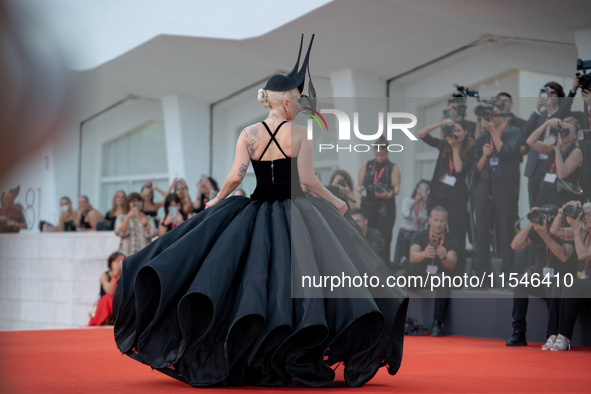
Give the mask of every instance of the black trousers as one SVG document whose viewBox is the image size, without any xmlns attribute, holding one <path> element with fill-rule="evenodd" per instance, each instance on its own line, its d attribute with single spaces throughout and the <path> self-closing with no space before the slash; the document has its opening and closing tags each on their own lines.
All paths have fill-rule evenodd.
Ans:
<svg viewBox="0 0 591 394">
<path fill-rule="evenodd" d="M 447 314 L 449 308 L 450 298 L 450 293 L 451 289 L 447 286 L 441 286 L 437 288 L 434 295 L 435 297 L 434 311 L 433 320 L 437 320 L 441 323 L 445 322 Z M 408 268 L 399 269 L 396 273 L 397 276 L 406 276 L 407 278 L 412 275 L 421 276 L 425 278 L 427 274 L 419 274 Z M 450 276 L 454 274 L 449 271 L 445 275 Z M 413 289 L 414 287 L 408 285 L 408 289 Z M 411 265 L 410 261 L 406 262 L 409 266 Z M 441 273 L 438 275 L 441 276 Z"/>
<path fill-rule="evenodd" d="M 379 230 L 383 235 L 385 243 L 385 250 L 386 264 L 390 265 L 392 257 L 391 254 L 391 245 L 393 234 L 393 229 L 396 217 L 396 206 L 393 199 L 391 199 L 384 203 L 382 199 L 372 198 L 371 202 L 363 198 L 361 202 L 361 209 L 364 215 L 368 220 L 368 226 Z"/>
<path fill-rule="evenodd" d="M 530 210 L 534 206 L 540 189 L 540 183 L 543 182 L 546 172 L 545 160 L 539 160 L 532 175 L 528 180 L 528 188 L 529 200 Z"/>
<path fill-rule="evenodd" d="M 476 217 L 476 256 L 475 273 L 479 275 L 490 269 L 490 251 L 491 239 L 489 230 L 495 225 L 499 251 L 502 259 L 502 270 L 507 273 L 512 270 L 514 261 L 514 252 L 510 246 L 515 233 L 514 224 L 518 218 L 518 208 L 519 182 L 495 183 L 490 183 L 481 178 L 476 188 L 474 205 Z M 489 200 L 489 192 L 493 198 Z"/>
<path fill-rule="evenodd" d="M 411 241 L 412 235 L 416 232 L 406 230 L 402 228 L 399 231 L 397 239 L 395 249 L 394 260 L 394 267 L 399 267 L 399 264 L 403 257 L 405 257 L 407 262 L 409 259 L 410 239 Z"/>
<path fill-rule="evenodd" d="M 559 315 L 558 328 L 557 332 L 572 340 L 573 328 L 580 310 L 584 305 L 591 306 L 591 279 L 579 280 L 581 279 L 575 279 L 572 287 L 565 287 L 562 291 L 562 298 L 560 301 L 560 311 Z"/>
<path fill-rule="evenodd" d="M 530 286 L 526 287 L 520 283 L 518 286 L 514 288 L 513 297 L 513 309 L 512 313 L 513 319 L 513 329 L 525 333 L 527 326 L 526 318 L 528 309 L 529 301 L 528 295 L 531 295 L 542 298 L 546 301 L 549 311 L 549 316 L 557 315 L 558 306 L 556 300 L 552 302 L 548 295 L 552 291 L 543 286 L 535 287 Z M 554 329 L 550 327 L 550 321 L 554 320 L 549 317 L 548 322 L 547 333 Z M 546 336 L 556 334 L 556 332 L 548 334 Z M 556 308 L 553 310 L 549 309 Z"/>
</svg>

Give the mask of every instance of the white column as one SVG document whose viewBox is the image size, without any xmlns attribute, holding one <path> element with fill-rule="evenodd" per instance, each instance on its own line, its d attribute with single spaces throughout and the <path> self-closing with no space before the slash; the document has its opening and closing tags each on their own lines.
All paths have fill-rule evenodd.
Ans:
<svg viewBox="0 0 591 394">
<path fill-rule="evenodd" d="M 177 175 L 186 179 L 192 199 L 196 197 L 196 183 L 201 174 L 208 174 L 210 157 L 210 117 L 208 104 L 176 95 L 164 96 L 162 100 L 164 116 L 169 177 L 171 181 Z"/>
<path fill-rule="evenodd" d="M 357 69 L 347 68 L 330 72 L 330 78 L 333 92 L 335 109 L 338 109 L 350 114 L 351 128 L 353 127 L 353 113 L 358 112 L 363 115 L 375 114 L 376 119 L 365 119 L 360 116 L 360 131 L 367 130 L 366 135 L 376 131 L 377 117 L 380 112 L 387 113 L 386 98 L 386 82 L 379 78 L 366 72 Z M 373 157 L 373 150 L 368 153 L 339 153 L 338 158 L 338 164 L 340 168 L 349 172 L 357 184 L 357 175 L 360 167 L 363 162 Z M 365 143 L 369 141 L 361 141 L 353 139 L 346 144 Z"/>
</svg>

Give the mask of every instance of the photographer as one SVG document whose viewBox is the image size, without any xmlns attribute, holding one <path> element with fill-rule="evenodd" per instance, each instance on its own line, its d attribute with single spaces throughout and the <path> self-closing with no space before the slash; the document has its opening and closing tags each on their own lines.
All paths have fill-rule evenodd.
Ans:
<svg viewBox="0 0 591 394">
<path fill-rule="evenodd" d="M 361 209 L 366 218 L 368 219 L 369 227 L 377 229 L 382 233 L 385 243 L 386 264 L 390 264 L 391 259 L 390 246 L 392 239 L 392 233 L 396 215 L 395 197 L 399 192 L 401 180 L 401 176 L 400 171 L 397 165 L 388 160 L 388 149 L 387 151 L 388 140 L 383 136 L 374 142 L 374 159 L 366 162 L 361 165 L 358 175 L 358 186 L 357 190 L 361 196 Z"/>
<path fill-rule="evenodd" d="M 562 298 L 560 302 L 560 312 L 557 324 L 556 341 L 550 349 L 554 351 L 570 350 L 570 343 L 572 339 L 574 325 L 580 310 L 584 305 L 591 306 L 591 268 L 589 264 L 591 257 L 591 203 L 586 203 L 582 207 L 579 201 L 571 201 L 563 206 L 550 230 L 564 240 L 574 240 L 575 248 L 579 262 L 576 278 L 572 286 L 562 289 Z M 565 217 L 570 227 L 560 227 Z"/>
<path fill-rule="evenodd" d="M 513 102 L 512 97 L 509 93 L 505 92 L 500 92 L 494 97 L 503 103 L 504 109 L 504 113 L 508 115 L 501 117 L 502 122 L 506 123 L 507 125 L 517 127 L 520 131 L 526 123 L 525 120 L 514 115 L 512 111 L 513 106 Z M 481 117 L 477 115 L 477 119 L 475 135 L 475 139 L 479 138 L 482 132 L 481 121 Z M 528 152 L 524 147 L 521 153 L 524 154 Z"/>
<path fill-rule="evenodd" d="M 382 234 L 378 230 L 368 227 L 368 220 L 360 209 L 354 208 L 349 211 L 349 213 L 356 224 L 363 237 L 365 238 L 367 242 L 377 255 L 385 262 L 385 243 Z"/>
<path fill-rule="evenodd" d="M 581 178 L 581 185 L 583 189 L 583 201 L 587 201 L 591 200 L 591 133 L 588 129 L 591 129 L 591 76 L 584 74 L 581 76 L 575 76 L 573 80 L 573 88 L 567 97 L 574 97 L 579 87 L 581 86 L 583 102 L 584 102 L 583 111 L 571 111 L 570 115 L 578 119 L 582 130 L 587 130 L 586 132 L 579 131 L 578 135 L 579 147 L 582 151 L 583 155 L 583 162 Z M 584 85 L 582 87 L 579 81 L 583 81 Z M 572 103 L 571 99 L 568 103 Z"/>
<path fill-rule="evenodd" d="M 394 262 L 394 266 L 400 266 L 402 262 L 407 262 L 409 258 L 410 241 L 412 236 L 418 231 L 426 229 L 428 222 L 427 200 L 429 192 L 429 181 L 422 180 L 417 183 L 411 196 L 404 198 L 401 211 L 403 220 L 396 242 Z"/>
<path fill-rule="evenodd" d="M 557 118 L 548 119 L 529 136 L 526 142 L 532 150 L 547 157 L 539 166 L 544 169 L 545 175 L 540 185 L 535 202 L 536 207 L 551 203 L 560 207 L 566 202 L 575 197 L 569 190 L 573 190 L 573 185 L 578 185 L 580 172 L 583 162 L 582 150 L 577 147 L 577 133 L 579 129 L 579 121 L 572 117 L 567 117 L 562 121 Z M 544 142 L 538 139 L 550 126 L 549 133 Z"/>
<path fill-rule="evenodd" d="M 128 195 L 125 206 L 126 213 L 118 216 L 115 223 L 115 234 L 122 238 L 118 252 L 128 256 L 132 255 L 150 243 L 152 239 L 157 233 L 156 224 L 153 218 L 143 213 L 142 209 L 143 202 L 140 194 L 133 192 Z"/>
<path fill-rule="evenodd" d="M 528 276 L 535 272 L 543 278 L 546 274 L 551 278 L 558 273 L 563 274 L 576 272 L 576 260 L 571 259 L 574 253 L 573 245 L 551 235 L 548 229 L 549 225 L 552 221 L 556 222 L 551 213 L 558 213 L 558 207 L 551 205 L 546 205 L 540 210 L 534 207 L 528 217 L 530 223 L 514 237 L 511 246 L 514 250 L 519 250 L 531 245 L 535 258 L 535 265 L 532 272 L 528 272 Z M 555 288 L 542 284 L 538 286 L 526 286 L 519 281 L 518 286 L 514 288 L 513 299 L 513 334 L 506 343 L 507 346 L 526 346 L 526 318 L 529 302 L 529 294 L 546 300 L 549 311 L 547 326 L 547 342 L 542 346 L 542 350 L 549 350 L 556 338 L 555 334 L 557 329 L 556 324 L 560 302 Z"/>
<path fill-rule="evenodd" d="M 541 90 L 534 110 L 526 124 L 522 129 L 523 136 L 525 141 L 531 135 L 533 131 L 552 118 L 562 119 L 568 116 L 570 112 L 571 100 L 563 100 L 559 103 L 559 98 L 564 98 L 565 94 L 561 85 L 556 82 L 548 82 Z M 540 154 L 535 151 L 529 151 L 524 175 L 529 178 L 528 183 L 529 202 L 531 207 L 535 205 L 536 198 L 539 191 L 539 185 L 543 180 L 545 176 L 545 161 L 549 157 L 544 154 Z M 549 134 L 550 127 L 546 126 L 546 131 L 539 136 L 539 139 L 543 141 Z"/>
<path fill-rule="evenodd" d="M 476 142 L 475 149 L 475 171 L 480 177 L 474 193 L 474 203 L 477 226 L 476 241 L 476 261 L 474 267 L 475 274 L 481 276 L 490 266 L 490 258 L 491 232 L 493 217 L 496 224 L 498 243 L 502 260 L 502 268 L 503 272 L 509 272 L 513 265 L 514 254 L 510 246 L 514 229 L 513 225 L 518 218 L 518 203 L 520 174 L 519 169 L 520 156 L 519 148 L 522 144 L 522 135 L 519 129 L 504 124 L 498 114 L 504 111 L 504 106 L 500 100 L 493 100 L 492 113 L 483 115 L 482 121 L 485 131 Z"/>
<path fill-rule="evenodd" d="M 440 123 L 429 126 L 419 131 L 418 136 L 427 144 L 439 150 L 439 154 L 431 183 L 430 191 L 427 202 L 428 210 L 437 205 L 445 207 L 449 213 L 449 232 L 460 244 L 458 260 L 458 272 L 463 272 L 465 268 L 465 243 L 469 217 L 467 207 L 469 193 L 466 181 L 466 176 L 472 165 L 474 154 L 474 140 L 468 136 L 468 127 L 466 122 L 455 123 L 447 119 Z M 444 134 L 444 139 L 437 139 L 431 136 L 430 132 L 440 126 Z"/>
<path fill-rule="evenodd" d="M 457 260 L 457 252 L 459 248 L 457 241 L 446 230 L 448 222 L 448 212 L 443 206 L 436 206 L 431 211 L 428 219 L 429 229 L 416 232 L 411 239 L 410 256 L 410 270 L 408 274 L 421 276 L 425 278 L 428 274 L 431 276 L 438 276 L 444 273 L 448 276 L 452 275 L 456 266 Z M 434 319 L 431 332 L 432 336 L 443 336 L 442 325 L 445 321 L 449 304 L 449 299 L 450 289 L 444 285 L 437 288 L 434 312 Z"/>
<path fill-rule="evenodd" d="M 346 202 L 350 210 L 360 208 L 360 199 L 355 195 L 354 190 L 353 181 L 351 175 L 347 171 L 343 170 L 336 170 L 332 175 L 327 188 L 329 190 L 339 198 Z"/>
<path fill-rule="evenodd" d="M 447 108 L 444 113 L 440 120 L 442 122 L 447 119 L 451 119 L 455 123 L 467 122 L 466 123 L 468 134 L 471 138 L 475 139 L 475 132 L 477 126 L 475 122 L 465 119 L 466 105 L 466 96 L 458 94 L 454 94 L 452 98 L 448 99 Z M 440 132 L 439 138 L 444 140 L 445 136 L 443 132 L 443 127 L 441 127 Z"/>
</svg>

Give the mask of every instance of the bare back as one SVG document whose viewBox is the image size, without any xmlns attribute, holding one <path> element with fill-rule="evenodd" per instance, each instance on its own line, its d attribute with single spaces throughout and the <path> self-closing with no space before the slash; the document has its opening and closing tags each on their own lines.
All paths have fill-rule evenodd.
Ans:
<svg viewBox="0 0 591 394">
<path fill-rule="evenodd" d="M 261 122 L 245 128 L 242 135 L 247 146 L 251 161 L 268 161 L 281 159 L 285 157 L 281 151 L 282 150 L 287 157 L 298 157 L 302 133 L 306 130 L 302 126 L 288 122 L 282 125 L 275 137 L 281 149 L 279 149 L 273 140 L 265 152 L 265 149 L 271 140 L 271 137 Z M 271 117 L 264 120 L 272 133 L 274 133 L 281 123 L 286 120 L 280 118 Z"/>
</svg>

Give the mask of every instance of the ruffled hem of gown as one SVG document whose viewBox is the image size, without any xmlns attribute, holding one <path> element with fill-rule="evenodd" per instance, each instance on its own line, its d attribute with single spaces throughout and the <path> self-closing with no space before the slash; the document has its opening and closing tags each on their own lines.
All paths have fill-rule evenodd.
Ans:
<svg viewBox="0 0 591 394">
<path fill-rule="evenodd" d="M 289 384 L 295 379 L 312 387 L 326 386 L 334 380 L 335 374 L 331 366 L 343 361 L 346 384 L 354 387 L 361 386 L 372 378 L 380 367 L 388 365 L 388 372 L 393 375 L 398 371 L 402 357 L 404 327 L 408 297 L 402 288 L 389 289 L 388 298 L 368 290 L 360 296 L 341 298 L 319 296 L 292 298 L 292 278 L 304 271 L 325 274 L 330 260 L 338 262 L 340 269 L 352 275 L 388 270 L 351 224 L 323 199 L 309 198 L 261 203 L 245 197 L 230 197 L 185 222 L 124 261 L 124 270 L 114 298 L 115 340 L 121 352 L 162 372 L 194 386 L 236 385 L 280 386 Z"/>
</svg>

